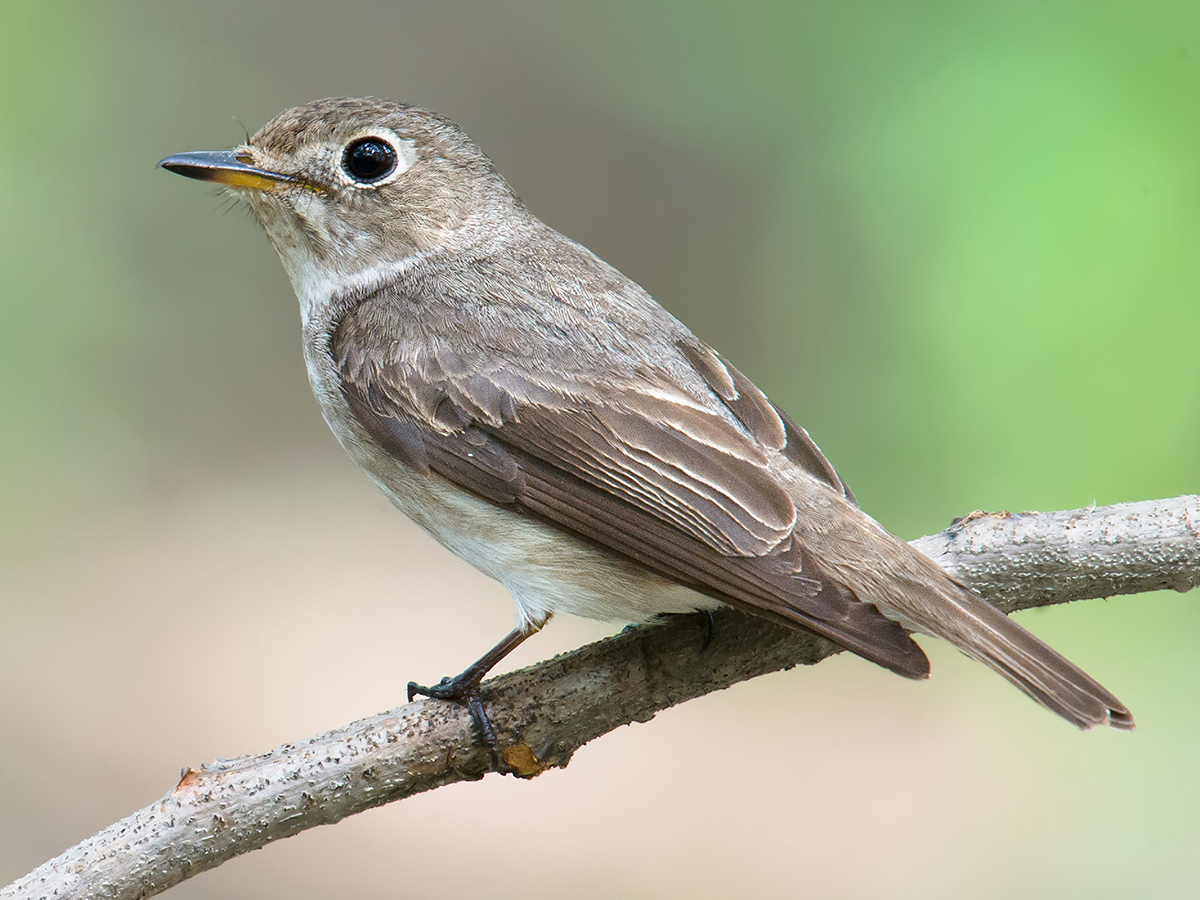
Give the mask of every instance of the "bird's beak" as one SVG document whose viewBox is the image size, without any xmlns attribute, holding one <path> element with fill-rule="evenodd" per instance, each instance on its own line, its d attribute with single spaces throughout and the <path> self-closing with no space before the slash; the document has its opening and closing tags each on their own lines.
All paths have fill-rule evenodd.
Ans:
<svg viewBox="0 0 1200 900">
<path fill-rule="evenodd" d="M 159 167 L 188 177 L 217 183 L 231 187 L 270 191 L 278 189 L 281 185 L 299 182 L 296 177 L 255 167 L 244 161 L 236 151 L 198 151 L 181 153 L 165 158 L 158 163 Z"/>
</svg>

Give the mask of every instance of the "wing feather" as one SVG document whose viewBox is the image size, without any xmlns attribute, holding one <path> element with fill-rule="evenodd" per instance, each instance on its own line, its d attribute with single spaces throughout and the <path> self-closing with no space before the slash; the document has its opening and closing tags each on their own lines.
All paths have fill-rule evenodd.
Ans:
<svg viewBox="0 0 1200 900">
<path fill-rule="evenodd" d="M 792 437 L 773 407 L 732 368 L 718 385 L 754 406 L 729 419 L 687 397 L 675 399 L 670 392 L 623 392 L 610 404 L 504 373 L 471 372 L 452 356 L 432 364 L 376 369 L 363 363 L 364 355 L 341 345 L 335 335 L 334 349 L 349 407 L 367 432 L 401 462 L 422 472 L 433 472 L 494 503 L 515 507 L 631 559 L 659 573 L 750 612 L 816 632 L 873 661 L 912 678 L 928 674 L 928 661 L 904 630 L 821 572 L 816 562 L 792 536 L 796 512 L 789 495 L 770 475 L 768 451 Z"/>
<path fill-rule="evenodd" d="M 708 386 L 745 428 L 761 444 L 780 451 L 795 464 L 841 493 L 852 503 L 856 503 L 854 495 L 806 431 L 770 402 L 763 392 L 738 370 L 705 345 L 694 339 L 679 341 L 679 348 Z"/>
</svg>

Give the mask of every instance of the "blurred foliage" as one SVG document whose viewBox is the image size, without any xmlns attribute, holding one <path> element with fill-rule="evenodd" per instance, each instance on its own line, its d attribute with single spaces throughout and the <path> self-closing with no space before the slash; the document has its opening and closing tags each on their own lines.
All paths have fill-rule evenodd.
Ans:
<svg viewBox="0 0 1200 900">
<path fill-rule="evenodd" d="M 288 292 L 277 264 L 239 212 L 216 224 L 196 186 L 172 183 L 151 164 L 168 151 L 236 142 L 241 116 L 251 131 L 282 106 L 332 92 L 372 92 L 422 100 L 461 117 L 539 213 L 637 277 L 805 421 L 872 510 L 902 532 L 929 530 L 974 506 L 1032 508 L 1114 501 L 1193 490 L 1200 470 L 1200 383 L 1193 364 L 1200 339 L 1200 122 L 1194 114 L 1200 79 L 1195 41 L 1200 15 L 1194 4 L 1052 3 L 640 4 L 512 6 L 507 13 L 473 4 L 358 5 L 380 28 L 331 31 L 336 15 L 288 16 L 289 3 L 236 6 L 244 27 L 227 28 L 232 3 L 183 28 L 181 4 L 10 4 L 0 31 L 0 169 L 6 188 L 0 247 L 6 289 L 0 304 L 0 400 L 5 408 L 0 496 L 19 522 L 64 497 L 97 503 L 179 467 L 246 466 L 328 445 L 303 390 Z"/>
<path fill-rule="evenodd" d="M 752 286 L 760 329 L 735 358 L 759 360 L 757 373 L 812 426 L 861 493 L 913 530 L 935 528 L 945 511 L 973 507 L 1052 508 L 1195 491 L 1200 469 L 1200 378 L 1194 365 L 1200 346 L 1200 122 L 1195 113 L 1200 87 L 1200 7 L 1184 3 L 869 3 L 764 4 L 752 15 L 734 4 L 689 15 L 690 4 L 631 4 L 593 19 L 609 26 L 591 60 L 601 84 L 643 119 L 734 157 L 771 145 L 773 166 L 757 185 L 769 206 Z"/>
<path fill-rule="evenodd" d="M 938 529 L 973 508 L 1060 508 L 1197 492 L 1200 479 L 1200 11 L 1195 1 L 686 3 L 277 2 L 39 2 L 8 0 L 0 8 L 0 488 L 0 557 L 64 540 L 72 525 L 167 496 L 176 485 L 215 483 L 314 459 L 342 464 L 305 385 L 294 300 L 280 266 L 253 222 L 210 190 L 153 168 L 169 152 L 230 146 L 285 107 L 323 96 L 373 94 L 420 102 L 455 118 L 483 145 L 534 211 L 638 280 L 807 426 L 873 514 L 906 536 Z M 1122 774 L 1103 793 L 1059 756 L 1044 762 L 1046 783 L 1062 778 L 1063 827 L 1082 829 L 1068 850 L 1088 896 L 1127 895 L 1153 859 L 1161 897 L 1188 881 L 1182 848 L 1195 842 L 1195 826 L 1178 827 L 1196 778 L 1176 761 L 1195 751 L 1194 663 L 1183 644 L 1197 624 L 1189 606 L 1165 599 L 1157 606 L 1060 610 L 1035 619 L 1053 640 L 1084 633 L 1108 659 L 1131 657 L 1148 707 L 1176 720 L 1159 743 L 1104 745 L 1089 765 Z M 1094 881 L 1130 847 L 1116 882 Z M 1123 820 L 1100 842 L 1109 800 Z M 1046 883 L 1070 884 L 1067 865 Z M 1154 673 L 1159 649 L 1173 669 Z M 1160 644 L 1160 628 L 1182 646 Z"/>
</svg>

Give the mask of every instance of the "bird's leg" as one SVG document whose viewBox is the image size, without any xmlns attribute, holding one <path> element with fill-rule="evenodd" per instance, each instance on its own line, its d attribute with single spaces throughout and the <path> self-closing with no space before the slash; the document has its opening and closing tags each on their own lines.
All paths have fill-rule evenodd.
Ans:
<svg viewBox="0 0 1200 900">
<path fill-rule="evenodd" d="M 407 689 L 409 703 L 418 695 L 459 703 L 467 707 L 486 744 L 495 754 L 498 750 L 498 741 L 495 729 L 488 717 L 483 704 L 480 686 L 487 673 L 526 639 L 541 629 L 547 619 L 529 626 L 516 628 L 477 661 L 457 676 L 443 678 L 437 685 L 426 687 L 409 681 Z"/>
</svg>

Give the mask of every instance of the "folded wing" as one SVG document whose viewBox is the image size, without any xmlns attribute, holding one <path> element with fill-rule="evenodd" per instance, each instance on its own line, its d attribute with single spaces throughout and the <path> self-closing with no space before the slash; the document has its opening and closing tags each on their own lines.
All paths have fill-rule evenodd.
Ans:
<svg viewBox="0 0 1200 900">
<path fill-rule="evenodd" d="M 901 627 L 826 575 L 793 535 L 796 514 L 791 498 L 769 471 L 771 452 L 787 455 L 837 492 L 851 495 L 805 433 L 783 418 L 749 381 L 698 343 L 685 352 L 713 395 L 694 397 L 663 383 L 600 391 L 575 383 L 539 383 L 510 371 L 480 372 L 450 354 L 407 358 L 403 364 L 367 365 L 354 328 L 335 334 L 333 348 L 347 401 L 363 428 L 400 461 L 420 471 L 434 473 L 490 501 L 520 509 L 729 604 L 782 623 L 804 627 L 908 678 L 928 675 L 928 662 L 918 646 Z"/>
</svg>

